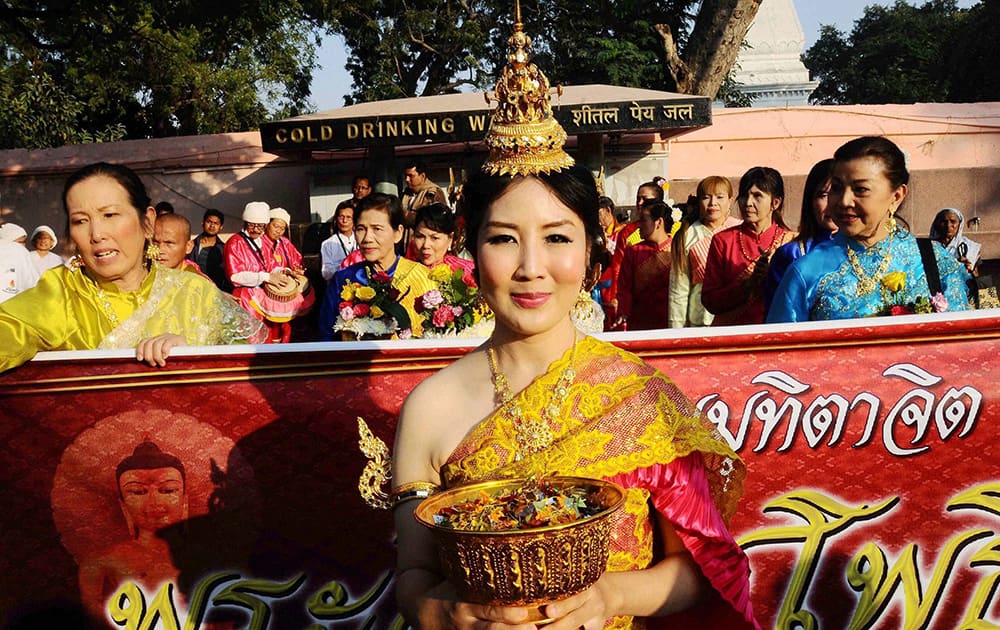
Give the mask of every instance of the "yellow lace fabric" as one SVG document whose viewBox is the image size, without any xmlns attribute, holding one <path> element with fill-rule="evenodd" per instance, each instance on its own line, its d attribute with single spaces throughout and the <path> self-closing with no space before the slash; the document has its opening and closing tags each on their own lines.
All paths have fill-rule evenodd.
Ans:
<svg viewBox="0 0 1000 630">
<path fill-rule="evenodd" d="M 138 291 L 122 292 L 112 283 L 98 283 L 83 270 L 60 267 L 44 275 L 37 286 L 0 305 L 0 371 L 16 366 L 44 350 L 73 350 L 134 347 L 141 339 L 169 332 L 185 336 L 189 345 L 211 345 L 261 341 L 263 326 L 208 280 L 196 274 L 166 269 L 156 269 L 145 277 Z"/>
<path fill-rule="evenodd" d="M 152 281 L 146 299 L 123 321 L 101 340 L 98 348 L 133 348 L 143 339 L 166 333 L 180 334 L 186 338 L 188 345 L 225 345 L 259 340 L 262 324 L 205 279 L 197 275 L 178 270 L 158 268 L 146 278 Z"/>
<path fill-rule="evenodd" d="M 571 475 L 606 479 L 699 453 L 704 463 L 713 500 L 726 522 L 734 514 L 742 489 L 746 468 L 712 424 L 705 420 L 680 390 L 666 377 L 634 355 L 588 336 L 578 342 L 574 366 L 577 376 L 558 415 L 561 420 L 552 427 L 556 439 L 547 450 L 516 460 L 515 430 L 504 405 L 472 429 L 441 469 L 446 488 L 482 480 L 536 476 Z M 607 570 L 620 571 L 644 568 L 653 563 L 655 535 L 647 489 L 627 487 L 626 505 L 613 523 L 612 546 Z M 551 402 L 553 389 L 572 354 L 568 352 L 513 400 L 528 414 L 536 413 Z M 639 622 L 618 618 L 607 628 L 637 628 Z"/>
</svg>

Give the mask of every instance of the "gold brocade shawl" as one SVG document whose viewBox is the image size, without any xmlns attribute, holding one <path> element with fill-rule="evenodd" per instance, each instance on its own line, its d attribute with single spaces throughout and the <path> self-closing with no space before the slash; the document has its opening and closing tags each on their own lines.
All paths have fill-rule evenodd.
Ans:
<svg viewBox="0 0 1000 630">
<path fill-rule="evenodd" d="M 77 350 L 101 348 L 133 348 L 143 339 L 167 333 L 183 335 L 188 345 L 213 345 L 257 341 L 262 326 L 232 299 L 217 289 L 211 281 L 199 274 L 154 267 L 136 292 L 121 292 L 115 284 L 96 282 L 83 269 L 58 268 L 46 273 L 35 287 L 0 305 L 0 370 L 8 369 L 30 359 L 41 350 Z"/>
<path fill-rule="evenodd" d="M 746 468 L 722 437 L 667 377 L 634 355 L 609 344 L 587 336 L 576 344 L 575 370 L 577 375 L 558 417 L 564 420 L 553 427 L 555 440 L 549 448 L 515 462 L 516 443 L 514 426 L 506 413 L 508 402 L 473 428 L 454 451 L 440 472 L 445 487 L 486 480 L 562 474 L 614 480 L 644 468 L 667 464 L 697 452 L 704 462 L 711 497 L 726 522 L 734 514 L 741 493 Z M 625 508 L 615 515 L 608 568 L 611 572 L 645 568 L 654 563 L 655 534 L 648 490 L 638 487 L 627 487 Z M 551 402 L 552 392 L 572 353 L 568 352 L 514 399 L 528 415 L 536 413 Z M 642 628 L 640 620 L 617 618 L 609 622 L 608 628 Z"/>
<path fill-rule="evenodd" d="M 391 285 L 403 293 L 399 303 L 405 308 L 410 317 L 411 323 L 411 330 L 414 337 L 422 337 L 422 316 L 415 311 L 415 300 L 429 291 L 437 288 L 436 284 L 430 279 L 428 268 L 421 264 L 407 259 L 399 256 Z"/>
</svg>

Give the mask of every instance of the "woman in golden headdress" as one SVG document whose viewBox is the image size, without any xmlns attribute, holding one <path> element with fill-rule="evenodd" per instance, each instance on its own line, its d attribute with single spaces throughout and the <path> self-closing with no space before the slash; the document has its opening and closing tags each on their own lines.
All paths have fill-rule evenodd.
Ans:
<svg viewBox="0 0 1000 630">
<path fill-rule="evenodd" d="M 634 355 L 578 332 L 569 315 L 587 274 L 601 231 L 595 182 L 588 169 L 573 166 L 560 141 L 518 144 L 520 136 L 499 137 L 509 122 L 497 112 L 490 132 L 498 147 L 485 166 L 465 183 L 463 209 L 468 227 L 468 250 L 474 255 L 481 291 L 496 317 L 496 330 L 485 344 L 421 383 L 408 397 L 402 408 L 393 459 L 393 499 L 399 546 L 397 597 L 407 621 L 419 628 L 535 628 L 527 608 L 487 606 L 457 601 L 454 588 L 442 575 L 431 534 L 412 518 L 418 498 L 445 488 L 482 480 L 570 474 L 613 481 L 627 488 L 626 506 L 613 516 L 611 553 L 605 574 L 589 590 L 543 607 L 553 630 L 646 627 L 647 619 L 658 618 L 677 627 L 757 627 L 749 600 L 748 561 L 725 526 L 741 494 L 744 469 L 738 457 L 684 395 L 666 377 Z M 550 111 L 521 123 L 535 126 L 535 137 L 558 137 Z M 516 68 L 526 80 L 548 84 L 534 66 Z M 696 617 L 677 618 L 683 610 Z"/>
</svg>

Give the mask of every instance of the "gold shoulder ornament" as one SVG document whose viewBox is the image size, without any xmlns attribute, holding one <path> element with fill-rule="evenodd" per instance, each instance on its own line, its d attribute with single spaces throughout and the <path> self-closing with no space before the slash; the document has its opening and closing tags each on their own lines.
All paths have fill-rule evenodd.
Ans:
<svg viewBox="0 0 1000 630">
<path fill-rule="evenodd" d="M 368 460 L 360 476 L 358 488 L 363 499 L 370 507 L 378 509 L 388 509 L 392 506 L 387 493 L 382 489 L 391 477 L 390 469 L 391 463 L 388 446 L 371 431 L 366 422 L 359 415 L 358 420 L 359 440 L 359 448 Z"/>
<path fill-rule="evenodd" d="M 359 479 L 358 488 L 362 499 L 373 509 L 390 509 L 404 502 L 414 499 L 423 499 L 437 492 L 440 487 L 430 482 L 417 481 L 401 485 L 394 492 L 387 494 L 384 489 L 391 477 L 391 458 L 387 445 L 373 433 L 363 418 L 357 417 L 360 449 L 368 460 Z"/>
</svg>

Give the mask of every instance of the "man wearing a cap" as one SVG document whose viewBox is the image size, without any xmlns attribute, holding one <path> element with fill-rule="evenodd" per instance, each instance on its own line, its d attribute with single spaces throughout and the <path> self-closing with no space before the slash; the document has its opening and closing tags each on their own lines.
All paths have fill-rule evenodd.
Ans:
<svg viewBox="0 0 1000 630">
<path fill-rule="evenodd" d="M 242 217 L 243 221 L 243 230 L 229 238 L 224 247 L 224 265 L 227 276 L 234 287 L 233 294 L 250 314 L 262 321 L 268 326 L 268 342 L 281 341 L 281 326 L 267 320 L 259 308 L 253 305 L 261 303 L 264 284 L 283 285 L 288 274 L 272 264 L 269 258 L 272 254 L 271 247 L 265 241 L 264 234 L 271 220 L 269 206 L 266 202 L 255 201 L 246 204 Z"/>
<path fill-rule="evenodd" d="M 262 314 L 269 328 L 270 341 L 285 343 L 289 342 L 291 337 L 291 320 L 306 314 L 311 308 L 315 300 L 315 294 L 311 291 L 305 276 L 302 255 L 285 235 L 291 219 L 290 214 L 282 208 L 272 208 L 269 212 L 270 220 L 262 240 L 262 244 L 268 267 L 272 272 L 284 274 L 280 286 L 276 286 L 272 283 L 265 285 L 264 290 L 255 289 L 251 304 L 254 309 Z M 295 293 L 287 293 L 294 287 Z"/>
<path fill-rule="evenodd" d="M 248 311 L 260 319 L 260 315 L 249 306 L 250 289 L 261 286 L 265 282 L 272 280 L 265 257 L 264 246 L 262 237 L 270 220 L 269 213 L 270 207 L 266 202 L 254 201 L 246 204 L 242 215 L 243 229 L 227 241 L 224 248 L 224 265 L 227 277 L 234 286 L 233 294 Z M 275 274 L 274 281 L 279 281 L 278 274 Z"/>
<path fill-rule="evenodd" d="M 274 266 L 291 270 L 292 269 L 302 269 L 302 255 L 285 235 L 291 220 L 290 214 L 284 209 L 279 207 L 270 209 L 269 214 L 269 222 L 265 232 L 264 244 L 270 251 L 270 256 L 274 262 Z"/>
<path fill-rule="evenodd" d="M 19 225 L 11 223 L 0 224 L 0 243 L 20 243 L 22 247 L 26 245 L 27 233 L 24 228 Z"/>
</svg>

